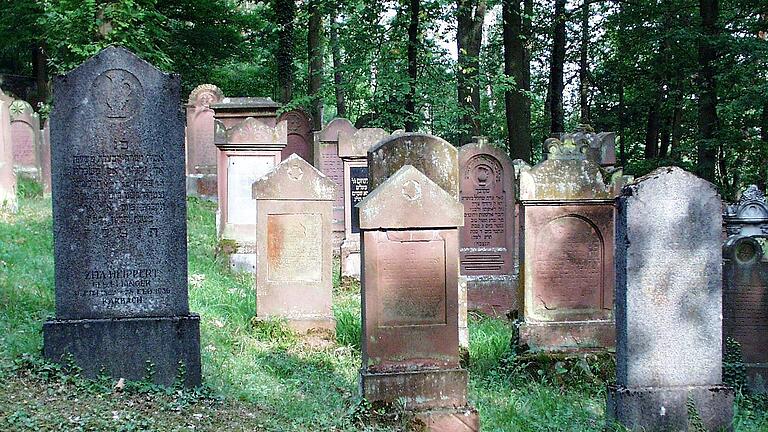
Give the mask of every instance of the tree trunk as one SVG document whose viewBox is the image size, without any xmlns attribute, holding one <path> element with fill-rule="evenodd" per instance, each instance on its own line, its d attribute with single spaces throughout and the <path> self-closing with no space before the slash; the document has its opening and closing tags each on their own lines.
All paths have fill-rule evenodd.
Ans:
<svg viewBox="0 0 768 432">
<path fill-rule="evenodd" d="M 644 155 L 646 160 L 653 159 L 658 156 L 658 142 L 661 123 L 659 117 L 661 99 L 658 95 L 654 101 L 654 102 L 649 108 L 648 112 L 647 125 L 645 139 L 645 146 Z"/>
<path fill-rule="evenodd" d="M 589 93 L 589 77 L 588 50 L 590 42 L 589 22 L 590 14 L 590 2 L 585 0 L 582 6 L 580 59 L 579 62 L 579 88 L 580 110 L 580 122 L 583 124 L 590 124 Z"/>
<path fill-rule="evenodd" d="M 522 159 L 531 164 L 530 105 L 530 101 L 527 95 L 530 88 L 530 61 L 526 46 L 526 42 L 530 25 L 529 19 L 522 13 L 520 0 L 502 0 L 504 59 L 505 75 L 514 78 L 515 88 L 505 91 L 505 108 L 509 154 L 514 159 Z"/>
<path fill-rule="evenodd" d="M 760 169 L 758 172 L 758 185 L 764 192 L 766 189 L 766 183 L 768 180 L 768 102 L 765 102 L 762 109 L 761 122 L 761 135 L 762 145 Z"/>
<path fill-rule="evenodd" d="M 620 165 L 624 168 L 626 165 L 626 149 L 625 144 L 626 140 L 625 131 L 625 117 L 624 113 L 625 109 L 625 95 L 624 86 L 620 83 L 618 94 L 619 92 L 618 113 L 618 126 L 619 148 L 619 153 Z"/>
<path fill-rule="evenodd" d="M 295 10 L 296 6 L 294 0 L 274 0 L 274 10 L 278 27 L 278 50 L 276 54 L 277 74 L 279 88 L 278 93 L 278 101 L 285 103 L 291 100 L 292 96 L 294 74 L 293 71 L 294 49 L 293 42 Z"/>
<path fill-rule="evenodd" d="M 677 91 L 674 96 L 673 109 L 671 120 L 671 147 L 669 152 L 670 158 L 678 162 L 680 158 L 680 144 L 683 132 L 682 126 L 683 114 L 683 105 L 682 85 L 680 84 Z"/>
<path fill-rule="evenodd" d="M 702 35 L 699 39 L 698 58 L 700 73 L 700 86 L 698 120 L 699 133 L 698 152 L 698 159 L 696 169 L 697 174 L 705 179 L 715 183 L 715 170 L 718 146 L 715 142 L 718 130 L 717 101 L 715 74 L 715 62 L 717 58 L 717 53 L 715 45 L 715 39 L 719 32 L 717 27 L 718 11 L 718 0 L 700 0 L 700 14 L 702 22 Z"/>
<path fill-rule="evenodd" d="M 485 0 L 457 0 L 457 50 L 458 56 L 457 85 L 458 103 L 461 114 L 460 124 L 462 128 L 459 135 L 459 146 L 471 142 L 472 137 L 482 134 L 478 116 L 480 109 L 480 91 L 479 86 L 480 52 L 482 44 L 483 25 L 486 9 Z"/>
<path fill-rule="evenodd" d="M 412 132 L 415 130 L 417 117 L 416 108 L 416 88 L 418 76 L 418 72 L 419 24 L 420 3 L 419 0 L 409 0 L 409 7 L 410 19 L 408 29 L 407 64 L 409 80 L 409 89 L 405 99 L 406 118 L 405 123 L 405 128 L 406 132 Z"/>
<path fill-rule="evenodd" d="M 658 155 L 660 159 L 668 157 L 670 147 L 671 139 L 671 132 L 672 116 L 665 116 L 661 126 L 660 135 L 660 143 Z"/>
<path fill-rule="evenodd" d="M 547 95 L 550 123 L 550 133 L 560 133 L 564 132 L 563 92 L 564 88 L 564 65 L 566 45 L 566 31 L 565 0 L 555 0 L 554 23 L 552 53 L 550 63 L 550 73 L 548 90 Z"/>
<path fill-rule="evenodd" d="M 331 24 L 330 33 L 332 52 L 332 57 L 334 72 L 334 88 L 335 94 L 337 115 L 340 117 L 346 117 L 345 91 L 343 85 L 343 78 L 341 68 L 341 55 L 338 37 L 338 23 L 334 17 Z"/>
<path fill-rule="evenodd" d="M 309 83 L 308 90 L 308 94 L 310 97 L 310 112 L 312 119 L 314 131 L 322 129 L 322 125 L 323 101 L 321 92 L 323 73 L 322 21 L 323 16 L 321 7 L 318 0 L 311 0 L 308 4 L 309 19 L 308 26 L 308 58 L 309 68 L 308 79 Z"/>
<path fill-rule="evenodd" d="M 33 64 L 33 75 L 36 80 L 36 96 L 37 100 L 34 102 L 39 102 L 43 103 L 46 102 L 48 95 L 48 84 L 47 61 L 47 57 L 44 48 L 42 45 L 36 45 L 32 50 Z"/>
</svg>

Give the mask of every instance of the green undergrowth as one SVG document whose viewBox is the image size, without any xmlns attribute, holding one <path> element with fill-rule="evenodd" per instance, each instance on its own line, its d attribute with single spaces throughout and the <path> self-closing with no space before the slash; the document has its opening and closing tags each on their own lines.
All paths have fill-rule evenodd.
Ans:
<svg viewBox="0 0 768 432">
<path fill-rule="evenodd" d="M 252 276 L 228 272 L 218 249 L 215 233 L 215 204 L 189 199 L 188 236 L 190 308 L 201 316 L 201 348 L 205 386 L 198 389 L 162 388 L 146 383 L 120 383 L 108 378 L 88 381 L 41 360 L 42 321 L 54 313 L 52 243 L 50 199 L 33 192 L 21 196 L 19 215 L 0 215 L 0 430 L 19 431 L 362 431 L 407 431 L 408 418 L 396 408 L 373 406 L 358 397 L 357 375 L 360 364 L 360 284 L 334 276 L 334 314 L 338 324 L 335 339 L 322 334 L 298 337 L 281 322 L 253 320 L 255 301 Z M 600 431 L 605 423 L 605 381 L 612 371 L 612 358 L 541 359 L 517 356 L 510 346 L 515 331 L 510 322 L 472 315 L 470 321 L 469 371 L 471 403 L 479 409 L 483 431 Z M 768 430 L 765 400 L 737 396 L 735 431 Z"/>
</svg>

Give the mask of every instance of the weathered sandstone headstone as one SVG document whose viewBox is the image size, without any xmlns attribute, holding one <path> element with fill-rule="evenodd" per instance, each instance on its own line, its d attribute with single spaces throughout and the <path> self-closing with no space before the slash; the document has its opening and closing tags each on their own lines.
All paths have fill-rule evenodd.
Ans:
<svg viewBox="0 0 768 432">
<path fill-rule="evenodd" d="M 460 197 L 465 209 L 465 223 L 460 232 L 460 250 L 461 274 L 466 278 L 468 309 L 481 311 L 491 316 L 504 317 L 511 311 L 517 309 L 517 272 L 515 237 L 515 174 L 511 159 L 501 150 L 488 143 L 486 138 L 478 137 L 477 142 L 464 145 L 458 150 Z"/>
<path fill-rule="evenodd" d="M 170 385 L 179 377 L 189 386 L 200 384 L 199 316 L 189 313 L 187 282 L 186 208 L 184 179 L 183 120 L 179 104 L 180 78 L 163 73 L 123 48 L 110 46 L 69 73 L 54 80 L 53 91 L 55 105 L 50 117 L 53 170 L 53 200 L 56 318 L 44 322 L 44 357 L 66 363 L 69 354 L 87 377 L 95 377 L 103 371 L 111 376 L 137 380 L 145 378 L 149 366 L 155 383 Z"/>
<path fill-rule="evenodd" d="M 216 121 L 214 143 L 219 150 L 218 163 L 218 195 L 217 228 L 221 248 L 228 257 L 230 265 L 235 270 L 251 272 L 255 270 L 256 262 L 256 204 L 252 196 L 252 185 L 259 178 L 273 169 L 281 160 L 281 152 L 287 144 L 287 125 L 285 121 L 277 122 L 277 112 L 279 105 L 268 98 L 224 98 L 221 103 L 210 105 L 215 112 Z"/>
<path fill-rule="evenodd" d="M 385 130 L 378 128 L 361 128 L 350 135 L 344 132 L 340 133 L 338 145 L 339 155 L 343 162 L 344 183 L 345 235 L 341 248 L 341 254 L 340 264 L 342 277 L 350 277 L 359 280 L 361 268 L 360 254 L 359 213 L 356 205 L 366 197 L 369 191 L 368 186 L 368 178 L 367 151 L 377 143 L 389 135 Z"/>
<path fill-rule="evenodd" d="M 520 343 L 533 351 L 578 351 L 611 348 L 616 345 L 613 309 L 614 273 L 614 197 L 625 180 L 619 170 L 611 177 L 596 164 L 586 158 L 588 143 L 550 138 L 545 143 L 548 150 L 548 159 L 532 168 L 522 166 L 520 173 L 520 194 L 522 226 L 521 253 L 523 288 L 523 308 L 524 322 L 520 327 Z"/>
<path fill-rule="evenodd" d="M 741 193 L 738 203 L 727 205 L 723 217 L 727 235 L 759 236 L 763 237 L 768 235 L 768 205 L 766 201 L 764 193 L 758 189 L 756 185 L 751 185 Z"/>
<path fill-rule="evenodd" d="M 430 430 L 479 430 L 479 422 L 476 414 L 467 405 L 467 373 L 459 364 L 458 317 L 458 229 L 463 223 L 463 206 L 453 195 L 445 191 L 416 168 L 406 164 L 359 203 L 363 267 L 362 292 L 362 317 L 363 323 L 361 385 L 362 396 L 370 401 L 401 402 L 406 410 L 414 411 L 425 420 Z"/>
<path fill-rule="evenodd" d="M 721 200 L 714 185 L 678 168 L 662 167 L 626 187 L 619 198 L 616 234 L 616 293 L 617 361 L 616 385 L 609 388 L 607 412 L 608 418 L 619 422 L 631 430 L 656 431 L 681 431 L 694 430 L 690 425 L 699 421 L 706 431 L 731 430 L 733 391 L 722 385 L 722 315 Z"/>
<path fill-rule="evenodd" d="M 16 193 L 16 177 L 13 165 L 14 158 L 10 132 L 10 106 L 12 102 L 12 98 L 8 97 L 0 89 L 0 211 L 3 211 L 15 213 L 18 208 Z"/>
<path fill-rule="evenodd" d="M 356 130 L 349 120 L 342 118 L 335 118 L 320 131 L 314 133 L 314 165 L 337 185 L 337 196 L 334 203 L 333 216 L 334 220 L 333 229 L 333 251 L 334 255 L 338 254 L 344 238 L 345 225 L 344 216 L 344 170 L 343 163 L 339 155 L 339 135 L 352 135 Z"/>
<path fill-rule="evenodd" d="M 559 134 L 560 141 L 572 140 L 578 145 L 585 142 L 588 146 L 587 151 L 587 159 L 607 169 L 613 168 L 616 164 L 615 139 L 617 135 L 613 132 L 603 132 L 595 133 L 594 129 L 589 125 L 581 125 L 578 126 L 574 132 Z"/>
<path fill-rule="evenodd" d="M 39 117 L 30 104 L 22 100 L 14 100 L 10 106 L 11 138 L 13 145 L 14 163 L 17 174 L 40 181 L 41 164 L 39 150 L 40 142 L 40 122 Z"/>
<path fill-rule="evenodd" d="M 310 116 L 302 110 L 291 110 L 280 115 L 277 122 L 284 121 L 287 123 L 287 128 L 288 134 L 286 147 L 283 149 L 281 155 L 283 161 L 295 153 L 307 162 L 313 161 L 312 124 Z"/>
<path fill-rule="evenodd" d="M 210 84 L 201 84 L 190 93 L 186 107 L 187 128 L 186 137 L 186 157 L 187 195 L 210 199 L 217 199 L 217 159 L 218 151 L 214 143 L 214 112 L 210 105 L 221 102 L 224 97 L 223 93 L 217 86 Z"/>
<path fill-rule="evenodd" d="M 332 204 L 336 195 L 335 183 L 295 154 L 280 163 L 270 172 L 256 181 L 252 187 L 257 209 L 256 317 L 260 319 L 277 318 L 286 319 L 290 327 L 300 332 L 317 329 L 335 332 L 335 322 L 331 308 L 332 286 L 332 257 L 331 244 L 332 222 Z"/>
</svg>

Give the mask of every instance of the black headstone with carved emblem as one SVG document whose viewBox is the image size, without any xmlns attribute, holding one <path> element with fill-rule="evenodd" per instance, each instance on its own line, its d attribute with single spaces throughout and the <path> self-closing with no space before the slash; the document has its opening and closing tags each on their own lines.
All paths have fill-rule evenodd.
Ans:
<svg viewBox="0 0 768 432">
<path fill-rule="evenodd" d="M 179 103 L 180 82 L 178 77 L 165 74 L 123 48 L 108 47 L 76 69 L 54 81 L 53 91 L 55 104 L 51 115 L 56 317 L 44 323 L 44 356 L 55 361 L 62 361 L 70 356 L 86 376 L 96 377 L 102 371 L 112 376 L 136 380 L 145 378 L 150 369 L 155 383 L 168 385 L 180 378 L 189 386 L 200 384 L 199 316 L 189 313 L 187 279 L 184 125 Z"/>
</svg>

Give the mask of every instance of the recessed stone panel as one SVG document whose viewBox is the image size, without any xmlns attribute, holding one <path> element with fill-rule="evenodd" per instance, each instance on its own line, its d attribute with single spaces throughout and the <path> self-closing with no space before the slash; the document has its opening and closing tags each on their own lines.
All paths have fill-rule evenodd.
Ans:
<svg viewBox="0 0 768 432">
<path fill-rule="evenodd" d="M 268 277 L 270 281 L 296 281 L 313 282 L 320 281 L 322 276 L 322 267 L 308 264 L 322 262 L 322 218 L 320 214 L 268 214 L 267 219 L 267 244 Z"/>
</svg>

